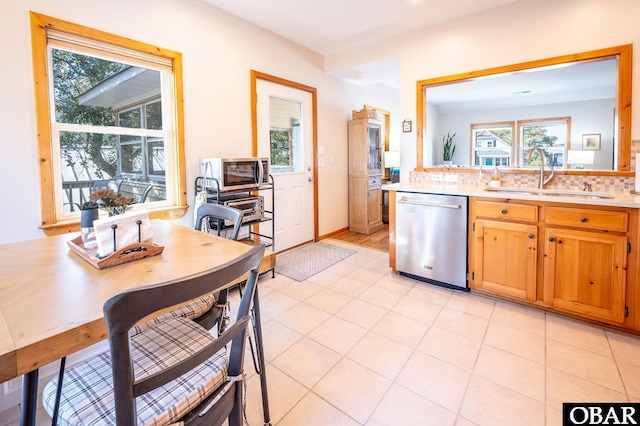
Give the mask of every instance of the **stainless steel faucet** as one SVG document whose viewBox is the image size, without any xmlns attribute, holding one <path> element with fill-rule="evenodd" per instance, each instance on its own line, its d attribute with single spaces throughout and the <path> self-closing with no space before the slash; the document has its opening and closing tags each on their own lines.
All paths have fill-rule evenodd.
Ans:
<svg viewBox="0 0 640 426">
<path fill-rule="evenodd" d="M 553 164 L 549 164 L 549 169 L 551 172 L 549 176 L 545 179 L 544 174 L 544 168 L 546 159 L 543 150 L 539 147 L 532 147 L 527 153 L 524 160 L 530 160 L 534 152 L 538 152 L 541 159 L 540 164 L 539 189 L 543 189 L 554 177 L 554 173 Z"/>
</svg>

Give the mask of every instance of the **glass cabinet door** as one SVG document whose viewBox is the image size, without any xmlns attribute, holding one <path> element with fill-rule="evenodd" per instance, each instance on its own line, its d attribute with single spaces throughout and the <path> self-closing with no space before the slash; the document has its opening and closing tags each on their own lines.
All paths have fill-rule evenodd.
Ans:
<svg viewBox="0 0 640 426">
<path fill-rule="evenodd" d="M 382 169 L 382 165 L 381 138 L 381 126 L 374 124 L 368 124 L 368 147 L 369 155 L 368 168 L 370 172 Z"/>
</svg>

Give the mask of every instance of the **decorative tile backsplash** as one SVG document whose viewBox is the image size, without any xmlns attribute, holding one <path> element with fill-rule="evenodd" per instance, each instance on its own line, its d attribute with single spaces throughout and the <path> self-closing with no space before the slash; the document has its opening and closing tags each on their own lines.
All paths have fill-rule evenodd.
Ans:
<svg viewBox="0 0 640 426">
<path fill-rule="evenodd" d="M 634 177 L 601 176 L 581 175 L 556 175 L 546 188 L 581 190 L 584 182 L 590 184 L 593 191 L 610 192 L 628 192 L 634 189 Z M 513 187 L 536 187 L 538 183 L 539 174 L 531 174 L 506 173 L 501 174 L 502 182 L 502 186 Z M 485 167 L 483 171 L 481 180 L 479 171 L 463 172 L 458 172 L 458 183 L 472 185 L 487 186 L 493 171 L 491 167 Z M 421 171 L 423 172 L 410 171 L 409 176 L 409 182 L 430 182 L 432 173 L 440 173 Z M 635 153 L 640 152 L 640 140 L 633 140 L 631 146 L 631 170 L 635 171 Z M 448 176 L 453 172 L 447 172 Z M 547 176 L 548 172 L 544 174 Z"/>
</svg>

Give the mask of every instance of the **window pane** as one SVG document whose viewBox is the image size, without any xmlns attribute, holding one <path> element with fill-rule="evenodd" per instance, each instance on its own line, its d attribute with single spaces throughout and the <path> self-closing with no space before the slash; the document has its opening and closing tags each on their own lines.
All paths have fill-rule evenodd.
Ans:
<svg viewBox="0 0 640 426">
<path fill-rule="evenodd" d="M 53 69 L 53 77 L 55 120 L 60 123 L 106 125 L 112 126 L 116 123 L 114 113 L 110 105 L 96 105 L 80 102 L 79 97 L 89 89 L 124 69 L 126 65 L 57 49 L 51 49 Z"/>
<path fill-rule="evenodd" d="M 161 139 L 149 139 L 147 143 L 148 147 L 147 151 L 148 153 L 148 167 L 149 175 L 161 176 L 165 176 L 165 158 L 164 141 Z"/>
<path fill-rule="evenodd" d="M 138 143 L 134 143 L 123 145 L 121 147 L 121 173 L 131 173 L 142 174 L 143 170 L 143 160 L 142 145 L 141 141 Z"/>
<path fill-rule="evenodd" d="M 60 132 L 59 137 L 61 142 L 60 159 L 60 169 L 62 185 L 62 199 L 64 212 L 78 211 L 84 202 L 88 201 L 88 197 L 95 182 L 111 179 L 118 174 L 117 157 L 117 136 L 92 133 Z"/>
<path fill-rule="evenodd" d="M 522 148 L 521 152 L 522 158 L 522 165 L 525 167 L 539 167 L 541 160 L 539 155 L 533 154 L 532 158 L 527 161 L 526 156 L 531 148 L 538 147 L 542 149 L 545 157 L 545 164 L 553 164 L 554 167 L 564 167 L 564 154 L 566 150 L 568 133 L 568 121 L 554 121 L 530 123 L 523 123 L 521 126 L 521 132 Z"/>
<path fill-rule="evenodd" d="M 126 129 L 141 129 L 162 130 L 162 120 L 160 72 L 118 62 L 101 59 L 88 55 L 50 47 L 54 67 L 53 84 L 55 96 L 55 112 L 57 123 L 82 125 L 86 127 L 83 132 L 60 131 L 60 146 L 62 170 L 63 199 L 63 212 L 76 211 L 89 194 L 94 182 L 98 180 L 120 181 L 133 179 L 140 183 L 153 184 L 155 188 L 165 188 L 165 141 L 163 137 L 124 133 Z M 91 131 L 92 127 L 113 127 L 116 131 L 109 134 Z M 166 199 L 166 194 L 157 191 L 154 200 Z"/>
<path fill-rule="evenodd" d="M 145 128 L 148 129 L 162 130 L 162 116 L 161 103 L 159 100 L 158 102 L 148 103 L 145 108 L 146 116 L 146 124 Z"/>
<path fill-rule="evenodd" d="M 493 125 L 485 124 L 476 124 L 472 125 L 473 131 L 472 130 L 473 165 L 490 165 L 507 166 L 511 164 L 511 159 L 513 132 L 511 123 L 506 124 Z"/>
<path fill-rule="evenodd" d="M 126 111 L 122 111 L 118 112 L 118 126 L 122 127 L 133 128 L 141 128 L 141 114 L 140 107 L 137 107 Z"/>
<path fill-rule="evenodd" d="M 269 97 L 269 118 L 271 153 L 271 164 L 273 172 L 281 172 L 300 171 L 303 166 L 302 162 L 303 146 L 303 132 L 301 132 L 301 112 L 302 104 L 296 101 L 274 97 Z"/>
</svg>

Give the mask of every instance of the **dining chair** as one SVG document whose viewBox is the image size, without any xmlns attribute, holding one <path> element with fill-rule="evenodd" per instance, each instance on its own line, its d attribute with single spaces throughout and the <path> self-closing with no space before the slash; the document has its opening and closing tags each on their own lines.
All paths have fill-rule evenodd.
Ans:
<svg viewBox="0 0 640 426">
<path fill-rule="evenodd" d="M 185 304 L 170 311 L 135 325 L 131 329 L 130 333 L 134 335 L 172 318 L 181 317 L 195 321 L 207 329 L 211 329 L 217 325 L 218 335 L 223 332 L 230 321 L 228 314 L 229 307 L 228 296 L 228 289 L 224 289 L 214 293 L 210 293 L 189 301 Z M 228 222 L 233 224 L 230 239 L 237 240 L 242 221 L 242 212 L 237 209 L 218 204 L 208 203 L 199 207 L 194 228 L 200 231 L 203 222 L 214 221 L 218 234 L 221 235 L 222 228 L 226 227 Z M 51 413 L 53 426 L 56 424 L 59 412 L 59 408 L 62 389 L 61 388 L 65 373 L 66 357 L 63 357 L 60 361 L 57 383 L 59 384 L 55 396 Z"/>
<path fill-rule="evenodd" d="M 243 419 L 243 405 L 244 357 L 253 299 L 256 294 L 259 269 L 264 253 L 264 245 L 259 244 L 233 260 L 218 267 L 212 273 L 182 281 L 136 288 L 119 293 L 107 300 L 103 309 L 109 336 L 110 349 L 80 363 L 68 370 L 63 384 L 58 425 L 113 424 L 120 426 L 132 426 L 140 424 L 167 425 L 181 422 L 185 425 L 222 425 L 228 418 L 229 426 L 241 426 Z M 131 329 L 142 319 L 158 311 L 216 291 L 249 272 L 237 314 L 236 322 L 216 338 L 198 323 L 182 317 L 174 317 L 148 328 L 137 334 L 132 334 Z M 48 413 L 52 412 L 57 379 L 53 379 L 45 387 L 43 393 L 43 406 Z"/>
<path fill-rule="evenodd" d="M 217 325 L 218 334 L 223 332 L 230 319 L 227 314 L 229 306 L 228 301 L 228 295 L 229 289 L 224 289 L 218 292 L 200 297 L 166 313 L 137 325 L 132 329 L 134 333 L 138 333 L 170 318 L 179 316 L 196 321 L 205 328 L 210 329 Z M 203 222 L 212 223 L 219 236 L 226 235 L 221 229 L 229 227 L 228 223 L 232 223 L 231 234 L 228 239 L 237 240 L 242 221 L 242 212 L 237 209 L 218 204 L 208 203 L 201 205 L 198 209 L 194 229 L 201 230 Z"/>
</svg>

